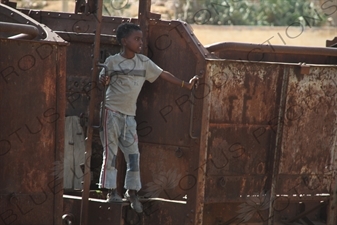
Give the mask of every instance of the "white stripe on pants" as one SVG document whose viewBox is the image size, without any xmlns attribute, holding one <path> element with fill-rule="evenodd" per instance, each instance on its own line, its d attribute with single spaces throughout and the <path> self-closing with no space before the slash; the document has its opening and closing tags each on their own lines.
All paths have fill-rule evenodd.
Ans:
<svg viewBox="0 0 337 225">
<path fill-rule="evenodd" d="M 100 132 L 100 135 L 103 147 L 103 159 L 99 183 L 99 188 L 115 189 L 117 186 L 116 182 L 117 180 L 117 170 L 115 167 L 117 151 L 119 147 L 123 153 L 127 164 L 127 168 L 125 180 L 124 188 L 139 191 L 141 188 L 141 184 L 139 166 L 139 159 L 138 138 L 136 128 L 136 122 L 134 116 L 130 116 L 114 111 L 105 108 L 104 117 L 103 131 Z"/>
</svg>

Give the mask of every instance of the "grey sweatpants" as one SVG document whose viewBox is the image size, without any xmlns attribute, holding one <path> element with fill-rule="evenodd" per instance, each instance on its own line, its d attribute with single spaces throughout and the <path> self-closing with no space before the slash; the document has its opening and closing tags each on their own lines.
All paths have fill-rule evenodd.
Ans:
<svg viewBox="0 0 337 225">
<path fill-rule="evenodd" d="M 137 190 L 138 192 L 141 188 L 141 184 L 139 166 L 139 159 L 138 138 L 136 128 L 137 125 L 134 116 L 130 116 L 105 108 L 103 123 L 103 131 L 100 132 L 100 136 L 103 147 L 103 159 L 99 183 L 99 188 L 115 189 L 117 186 L 116 182 L 117 176 L 117 169 L 115 168 L 117 151 L 119 147 L 123 153 L 127 164 L 127 168 L 124 186 L 125 189 Z"/>
</svg>

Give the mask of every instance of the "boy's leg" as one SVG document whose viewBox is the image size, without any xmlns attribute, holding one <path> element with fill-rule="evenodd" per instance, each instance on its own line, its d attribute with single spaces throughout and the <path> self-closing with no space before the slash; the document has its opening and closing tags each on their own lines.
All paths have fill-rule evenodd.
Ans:
<svg viewBox="0 0 337 225">
<path fill-rule="evenodd" d="M 99 182 L 99 188 L 116 189 L 117 171 L 115 167 L 116 163 L 116 158 L 118 147 L 118 139 L 120 132 L 118 122 L 118 118 L 115 117 L 113 112 L 109 110 L 105 109 L 103 127 L 103 131 L 100 131 L 100 136 L 103 147 L 103 160 L 102 165 Z"/>
<path fill-rule="evenodd" d="M 138 191 L 141 189 L 141 185 L 139 165 L 140 156 L 138 146 L 138 138 L 136 128 L 136 122 L 133 116 L 126 116 L 126 119 L 124 128 L 119 139 L 119 146 L 122 151 L 124 155 L 127 166 L 127 170 L 126 172 L 124 188 Z"/>
<path fill-rule="evenodd" d="M 120 138 L 119 146 L 123 153 L 126 161 L 127 167 L 124 189 L 128 189 L 124 196 L 130 201 L 132 207 L 135 211 L 139 213 L 143 212 L 142 204 L 138 201 L 137 191 L 141 190 L 141 185 L 139 165 L 139 160 L 140 156 L 138 146 L 138 138 L 136 128 L 136 122 L 133 116 L 126 116 L 125 126 L 123 132 Z"/>
</svg>

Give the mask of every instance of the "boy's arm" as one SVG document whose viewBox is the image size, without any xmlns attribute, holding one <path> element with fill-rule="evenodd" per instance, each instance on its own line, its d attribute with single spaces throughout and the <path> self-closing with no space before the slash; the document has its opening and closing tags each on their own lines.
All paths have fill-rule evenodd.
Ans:
<svg viewBox="0 0 337 225">
<path fill-rule="evenodd" d="M 174 75 L 167 71 L 163 71 L 160 75 L 161 78 L 171 83 L 181 87 L 185 88 L 189 90 L 191 90 L 195 84 L 198 80 L 198 77 L 196 76 L 192 77 L 188 83 L 174 76 Z"/>
</svg>

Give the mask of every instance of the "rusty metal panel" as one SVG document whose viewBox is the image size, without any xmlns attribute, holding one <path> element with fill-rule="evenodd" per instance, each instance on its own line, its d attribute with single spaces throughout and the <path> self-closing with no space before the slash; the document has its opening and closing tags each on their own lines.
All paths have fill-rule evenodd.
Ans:
<svg viewBox="0 0 337 225">
<path fill-rule="evenodd" d="M 335 204 L 335 151 L 335 96 L 337 92 L 335 77 L 336 71 L 336 66 L 316 66 L 310 65 L 308 74 L 304 74 L 300 65 L 244 62 L 217 60 L 209 60 L 207 66 L 207 76 L 210 81 L 211 93 L 211 101 L 207 159 L 206 184 L 204 222 L 210 223 L 233 224 L 276 224 L 285 222 L 290 224 L 300 221 L 310 224 L 317 222 L 324 224 L 334 224 L 336 215 Z M 222 215 L 218 213 L 222 211 L 229 212 Z"/>
<path fill-rule="evenodd" d="M 95 14 L 78 14 L 58 12 L 48 12 L 48 11 L 20 9 L 20 11 L 39 22 L 40 23 L 45 24 L 53 30 L 56 31 L 75 32 L 73 33 L 83 34 L 87 33 L 94 34 L 96 29 L 96 23 L 97 19 Z M 137 23 L 137 18 L 110 17 L 102 17 L 103 26 L 102 27 L 102 34 L 114 34 L 119 24 L 126 22 L 130 22 Z"/>
<path fill-rule="evenodd" d="M 187 196 L 186 204 L 180 212 L 182 214 L 189 214 L 189 218 L 181 222 L 181 224 L 197 223 L 201 214 L 200 210 L 203 206 L 203 180 L 198 175 L 204 161 L 202 154 L 206 149 L 201 147 L 200 143 L 203 138 L 201 128 L 203 123 L 202 118 L 204 99 L 204 92 L 207 88 L 202 79 L 199 88 L 192 93 L 179 87 L 169 84 L 159 78 L 154 84 L 145 84 L 139 97 L 137 113 L 138 129 L 141 151 L 143 165 L 154 165 L 153 155 L 158 156 L 156 163 L 159 167 L 156 173 L 165 175 L 174 174 L 176 169 L 178 184 L 175 188 L 162 193 L 162 197 L 181 200 L 181 198 Z M 149 57 L 162 68 L 170 72 L 181 79 L 187 81 L 195 75 L 204 75 L 205 67 L 205 53 L 203 48 L 194 36 L 187 24 L 179 21 L 150 21 L 149 39 Z M 156 181 L 151 176 L 153 172 L 147 174 L 146 166 L 141 167 L 141 176 L 146 178 L 146 181 L 152 182 Z M 147 148 L 143 148 L 144 144 L 152 144 Z M 179 66 L 183 61 L 185 66 Z"/>
<path fill-rule="evenodd" d="M 244 63 L 229 61 L 209 61 L 207 67 L 211 84 L 211 101 L 208 150 L 206 196 L 205 198 L 206 202 L 241 201 L 243 196 L 255 193 L 259 193 L 268 188 L 267 177 L 268 179 L 268 171 L 272 168 L 269 159 L 274 155 L 272 154 L 275 141 L 275 134 L 273 125 L 273 121 L 277 116 L 280 99 L 279 88 L 282 84 L 283 70 L 283 66 L 275 64 Z"/>
<path fill-rule="evenodd" d="M 65 97 L 65 61 L 61 59 L 66 53 L 64 45 L 57 42 L 40 42 L 0 39 L 1 50 L 7 54 L 0 54 L 0 70 L 1 78 L 0 82 L 1 110 L 0 122 L 1 126 L 0 139 L 0 181 L 1 185 L 0 200 L 0 217 L 5 224 L 61 224 L 62 194 L 63 189 L 62 180 L 52 171 L 56 162 L 62 162 L 63 152 L 63 144 Z"/>
<path fill-rule="evenodd" d="M 285 113 L 283 119 L 283 133 L 281 155 L 279 170 L 278 185 L 277 193 L 284 193 L 289 192 L 290 187 L 296 187 L 297 192 L 303 194 L 329 193 L 334 167 L 335 137 L 336 139 L 336 107 L 337 81 L 336 77 L 337 69 L 334 67 L 319 67 L 311 66 L 308 74 L 300 74 L 299 67 L 293 67 L 290 69 Z"/>
<path fill-rule="evenodd" d="M 319 64 L 337 64 L 337 53 L 336 49 L 328 47 L 307 47 L 279 45 L 271 45 L 271 43 L 255 44 L 247 43 L 225 42 L 220 43 L 212 44 L 206 47 L 210 52 L 212 52 L 220 58 L 222 59 L 241 60 L 246 60 L 252 62 L 271 62 L 296 63 Z"/>
<path fill-rule="evenodd" d="M 280 158 L 278 164 L 278 174 L 275 178 L 275 192 L 284 195 L 284 197 L 275 199 L 275 205 L 283 204 L 280 202 L 298 201 L 308 205 L 302 212 L 302 217 L 307 219 L 307 212 L 314 210 L 324 210 L 325 216 L 317 219 L 324 220 L 328 224 L 335 224 L 337 215 L 335 206 L 336 198 L 336 182 L 335 178 L 336 164 L 336 150 L 335 146 L 336 132 L 336 105 L 335 107 L 337 89 L 336 85 L 335 76 L 337 69 L 335 66 L 317 66 L 311 65 L 307 74 L 302 74 L 300 69 L 296 67 L 290 67 L 289 72 L 284 115 L 281 120 L 282 126 L 282 134 L 280 152 Z M 284 216 L 283 210 L 273 210 L 275 218 Z M 306 204 L 311 201 L 313 204 Z M 295 217 L 292 221 L 299 218 Z"/>
<path fill-rule="evenodd" d="M 129 206 L 129 202 L 119 203 L 113 203 L 109 204 L 104 201 L 106 200 L 95 198 L 90 198 L 88 202 L 88 222 L 87 220 L 88 225 L 123 225 L 124 223 L 122 219 L 122 211 L 123 207 Z M 64 202 L 63 207 L 63 215 L 68 215 L 70 221 L 71 219 L 72 224 L 80 224 L 79 220 L 81 211 L 81 197 L 69 195 L 64 195 L 63 198 Z"/>
<path fill-rule="evenodd" d="M 143 188 L 142 191 L 146 197 L 159 197 L 165 199 L 187 201 L 184 198 L 188 189 L 193 186 L 188 184 L 188 173 L 192 150 L 186 147 L 172 146 L 162 146 L 151 144 L 141 143 L 140 146 L 142 164 L 147 166 L 141 166 Z"/>
<path fill-rule="evenodd" d="M 180 224 L 194 224 L 189 221 L 193 219 L 193 212 L 189 211 L 190 212 L 186 211 L 186 203 L 179 201 L 171 201 L 164 199 L 152 199 L 141 202 L 143 203 L 144 212 L 141 214 L 137 214 L 129 207 L 123 207 L 124 212 L 123 215 L 125 225 L 138 224 L 136 225 L 157 224 L 165 225 Z"/>
<path fill-rule="evenodd" d="M 159 78 L 155 83 L 151 84 L 146 83 L 139 97 L 137 118 L 140 123 L 145 123 L 152 128 L 152 132 L 146 135 L 141 137 L 141 141 L 164 144 L 169 144 L 174 143 L 181 145 L 188 145 L 190 141 L 189 134 L 191 107 L 191 93 L 185 89 L 169 84 Z M 179 22 L 174 22 L 170 23 L 161 21 L 151 24 L 149 38 L 149 57 L 158 65 L 165 70 L 170 72 L 181 79 L 187 81 L 204 69 L 203 55 L 196 49 L 191 40 L 181 37 L 187 32 L 184 27 L 180 29 L 181 26 L 186 26 Z M 184 61 L 184 66 L 177 66 Z M 197 135 L 198 131 L 197 129 L 194 134 Z M 202 87 L 198 91 L 202 92 Z M 199 111 L 196 108 L 195 112 Z"/>
</svg>

